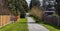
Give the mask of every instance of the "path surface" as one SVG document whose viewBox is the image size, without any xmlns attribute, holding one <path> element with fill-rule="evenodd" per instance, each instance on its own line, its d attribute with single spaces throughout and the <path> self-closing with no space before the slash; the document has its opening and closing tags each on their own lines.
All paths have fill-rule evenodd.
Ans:
<svg viewBox="0 0 60 31">
<path fill-rule="evenodd" d="M 28 21 L 28 27 L 29 31 L 50 31 L 44 27 L 43 26 L 36 23 L 35 22 L 31 17 L 27 17 Z"/>
</svg>

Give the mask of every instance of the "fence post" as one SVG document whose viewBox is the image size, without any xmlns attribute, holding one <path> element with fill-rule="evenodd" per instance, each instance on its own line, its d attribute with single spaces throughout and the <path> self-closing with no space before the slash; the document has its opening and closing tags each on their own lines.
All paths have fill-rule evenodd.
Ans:
<svg viewBox="0 0 60 31">
<path fill-rule="evenodd" d="M 58 15 L 58 19 L 57 22 L 58 20 L 57 26 L 59 26 L 59 17 Z"/>
</svg>

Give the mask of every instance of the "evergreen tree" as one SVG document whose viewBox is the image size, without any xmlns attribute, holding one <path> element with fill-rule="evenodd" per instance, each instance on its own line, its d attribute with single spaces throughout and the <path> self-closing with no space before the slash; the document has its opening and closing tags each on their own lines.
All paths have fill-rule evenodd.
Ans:
<svg viewBox="0 0 60 31">
<path fill-rule="evenodd" d="M 26 0 L 5 0 L 5 3 L 7 7 L 11 10 L 14 15 L 18 15 L 18 11 L 20 11 L 22 13 L 23 12 L 27 12 L 28 8 L 28 6 Z M 24 9 L 24 10 L 23 11 L 23 9 Z"/>
<path fill-rule="evenodd" d="M 57 14 L 60 16 L 60 0 L 56 0 L 56 4 L 57 3 L 55 6 Z"/>
<path fill-rule="evenodd" d="M 30 9 L 35 6 L 39 8 L 40 6 L 40 1 L 38 0 L 31 0 L 30 7 Z"/>
</svg>

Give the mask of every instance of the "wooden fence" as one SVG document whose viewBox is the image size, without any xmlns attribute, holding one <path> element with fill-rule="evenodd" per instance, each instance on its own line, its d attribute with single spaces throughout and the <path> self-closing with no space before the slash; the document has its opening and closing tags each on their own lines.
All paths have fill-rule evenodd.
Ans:
<svg viewBox="0 0 60 31">
<path fill-rule="evenodd" d="M 10 23 L 10 15 L 0 15 L 0 27 L 4 26 Z"/>
<path fill-rule="evenodd" d="M 54 24 L 52 25 L 60 26 L 60 17 L 56 16 L 58 17 L 49 16 L 45 16 L 44 19 L 43 19 L 45 23 Z"/>
</svg>

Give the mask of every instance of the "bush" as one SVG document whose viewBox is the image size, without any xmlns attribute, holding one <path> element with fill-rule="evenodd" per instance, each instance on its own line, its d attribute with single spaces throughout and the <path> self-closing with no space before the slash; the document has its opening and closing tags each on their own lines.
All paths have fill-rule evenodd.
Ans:
<svg viewBox="0 0 60 31">
<path fill-rule="evenodd" d="M 58 15 L 54 13 L 55 14 L 52 14 L 53 17 L 57 17 Z"/>
<path fill-rule="evenodd" d="M 38 7 L 33 7 L 30 12 L 30 15 L 33 15 L 40 18 L 41 20 L 43 16 L 42 10 L 37 8 Z"/>
</svg>

